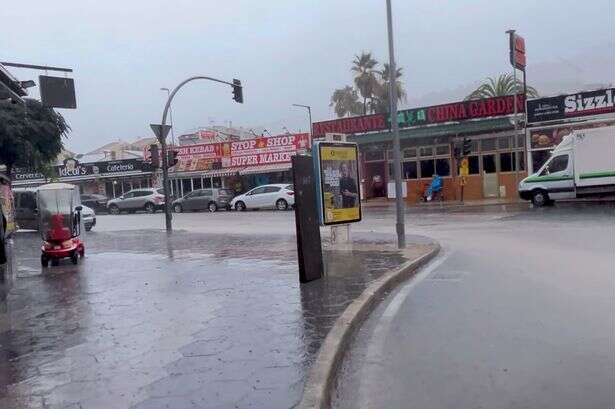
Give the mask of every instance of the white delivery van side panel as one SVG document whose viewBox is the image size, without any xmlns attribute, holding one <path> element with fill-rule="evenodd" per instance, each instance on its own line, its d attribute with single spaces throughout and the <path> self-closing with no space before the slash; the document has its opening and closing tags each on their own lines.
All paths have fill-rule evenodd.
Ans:
<svg viewBox="0 0 615 409">
<path fill-rule="evenodd" d="M 608 185 L 615 185 L 615 127 L 604 127 L 575 132 L 574 151 L 574 163 L 575 183 L 577 187 L 601 186 Z"/>
</svg>

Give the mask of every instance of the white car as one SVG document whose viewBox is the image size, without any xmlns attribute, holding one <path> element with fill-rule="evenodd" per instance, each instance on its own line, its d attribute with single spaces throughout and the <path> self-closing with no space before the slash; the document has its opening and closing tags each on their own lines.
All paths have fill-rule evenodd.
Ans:
<svg viewBox="0 0 615 409">
<path fill-rule="evenodd" d="M 280 210 L 285 210 L 294 206 L 294 192 L 292 184 L 271 184 L 259 186 L 243 194 L 237 196 L 232 199 L 230 203 L 231 208 L 240 211 L 248 209 L 273 208 Z"/>
<path fill-rule="evenodd" d="M 96 224 L 96 219 L 94 210 L 89 207 L 82 204 L 81 216 L 83 220 L 85 229 L 86 231 L 90 231 Z"/>
</svg>

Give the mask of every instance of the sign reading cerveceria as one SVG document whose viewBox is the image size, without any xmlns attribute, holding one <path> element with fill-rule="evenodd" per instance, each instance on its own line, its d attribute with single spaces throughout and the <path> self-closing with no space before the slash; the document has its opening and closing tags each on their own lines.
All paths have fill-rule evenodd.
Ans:
<svg viewBox="0 0 615 409">
<path fill-rule="evenodd" d="M 546 121 L 560 120 L 570 118 L 607 113 L 615 112 L 615 88 L 590 91 L 544 98 L 535 99 L 527 101 L 527 119 L 528 123 L 534 123 Z"/>
<path fill-rule="evenodd" d="M 64 178 L 106 176 L 128 172 L 134 172 L 149 171 L 143 163 L 143 161 L 138 159 L 130 159 L 105 162 L 85 163 L 81 163 L 76 160 L 71 158 L 64 161 L 64 164 L 53 167 L 51 177 Z M 45 175 L 35 170 L 20 168 L 16 168 L 13 174 L 13 180 L 17 181 L 30 180 L 45 179 Z"/>
</svg>

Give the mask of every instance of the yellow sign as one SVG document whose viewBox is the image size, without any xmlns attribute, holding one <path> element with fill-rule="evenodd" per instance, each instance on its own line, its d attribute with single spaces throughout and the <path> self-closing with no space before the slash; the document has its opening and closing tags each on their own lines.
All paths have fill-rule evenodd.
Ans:
<svg viewBox="0 0 615 409">
<path fill-rule="evenodd" d="M 361 220 L 361 213 L 359 189 L 358 154 L 357 144 L 352 143 L 330 142 L 319 142 L 317 151 L 319 170 L 321 209 L 321 224 L 328 225 L 355 222 Z"/>
<path fill-rule="evenodd" d="M 463 158 L 460 162 L 459 173 L 460 176 L 464 177 L 469 175 L 469 162 L 467 158 Z"/>
</svg>

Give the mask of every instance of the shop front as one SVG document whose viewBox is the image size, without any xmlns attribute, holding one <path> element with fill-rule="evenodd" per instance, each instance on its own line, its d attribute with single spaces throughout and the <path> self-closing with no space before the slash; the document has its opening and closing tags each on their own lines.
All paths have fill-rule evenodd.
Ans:
<svg viewBox="0 0 615 409">
<path fill-rule="evenodd" d="M 63 164 L 54 166 L 47 175 L 37 171 L 17 168 L 12 176 L 14 187 L 35 187 L 47 183 L 55 181 L 74 184 L 78 186 L 82 194 L 102 194 L 112 198 L 117 197 L 132 189 L 150 187 L 155 185 L 150 165 L 139 159 L 130 159 L 111 161 L 104 161 L 88 163 L 81 163 L 76 159 L 70 158 L 65 160 Z"/>
<path fill-rule="evenodd" d="M 180 197 L 196 189 L 214 187 L 222 187 L 232 189 L 237 195 L 259 185 L 277 183 L 288 183 L 292 180 L 291 169 L 291 157 L 299 152 L 306 152 L 310 146 L 309 133 L 280 135 L 243 140 L 181 146 L 178 150 L 178 163 L 170 172 L 172 190 L 174 197 Z"/>
<path fill-rule="evenodd" d="M 615 88 L 608 88 L 599 90 L 587 91 L 571 94 L 566 94 L 550 97 L 527 100 L 527 142 L 529 146 L 529 169 L 530 173 L 537 171 L 546 161 L 550 156 L 551 152 L 562 140 L 565 136 L 576 130 L 615 125 Z"/>
<path fill-rule="evenodd" d="M 516 193 L 517 180 L 525 176 L 525 137 L 522 130 L 515 131 L 513 124 L 514 102 L 513 96 L 460 102 L 400 111 L 397 118 L 400 129 L 400 139 L 403 177 L 405 182 L 407 202 L 418 202 L 435 173 L 443 179 L 443 200 L 458 200 L 460 196 L 460 179 L 458 175 L 459 159 L 455 155 L 455 148 L 461 146 L 463 139 L 471 140 L 471 151 L 467 158 L 469 175 L 465 178 L 464 199 L 503 198 L 512 198 Z M 394 198 L 392 134 L 387 130 L 353 134 L 348 139 L 359 143 L 362 190 L 365 198 Z M 517 96 L 518 112 L 524 112 L 523 95 Z M 324 136 L 318 133 L 322 128 L 315 124 L 315 137 Z M 334 125 L 327 121 L 329 129 L 344 129 Z M 390 122 L 388 116 L 382 114 L 388 129 Z M 373 120 L 369 123 L 382 125 L 382 121 Z"/>
</svg>

